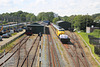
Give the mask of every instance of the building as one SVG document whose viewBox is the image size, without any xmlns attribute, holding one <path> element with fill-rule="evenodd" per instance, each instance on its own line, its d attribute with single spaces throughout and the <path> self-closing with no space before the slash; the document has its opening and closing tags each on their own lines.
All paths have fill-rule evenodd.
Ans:
<svg viewBox="0 0 100 67">
<path fill-rule="evenodd" d="M 44 31 L 44 26 L 38 23 L 33 23 L 29 25 L 28 24 L 27 29 L 30 29 L 33 34 L 37 34 L 41 32 L 43 35 Z"/>
<path fill-rule="evenodd" d="M 86 27 L 86 33 L 90 33 L 94 31 L 96 29 L 100 29 L 99 27 Z"/>
<path fill-rule="evenodd" d="M 69 30 L 67 29 L 71 28 L 71 23 L 64 21 L 57 21 L 56 24 L 61 27 L 65 29 L 65 30 Z"/>
<path fill-rule="evenodd" d="M 44 21 L 42 22 L 46 24 L 46 25 L 50 25 L 50 21 Z"/>
</svg>

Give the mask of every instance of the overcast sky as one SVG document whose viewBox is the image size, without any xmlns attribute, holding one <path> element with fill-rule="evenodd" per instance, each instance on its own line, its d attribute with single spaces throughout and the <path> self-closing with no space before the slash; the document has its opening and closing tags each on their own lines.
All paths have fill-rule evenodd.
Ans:
<svg viewBox="0 0 100 67">
<path fill-rule="evenodd" d="M 88 14 L 92 15 L 90 14 L 100 13 L 100 0 L 0 0 L 0 14 L 8 12 L 8 13 L 12 12 L 16 12 L 20 10 L 31 13 L 34 13 L 36 15 L 41 12 L 49 12 L 51 11 L 58 14 L 58 15 L 63 16 L 68 15 L 66 16 L 74 15 L 83 14 L 83 15 L 88 13 Z"/>
</svg>

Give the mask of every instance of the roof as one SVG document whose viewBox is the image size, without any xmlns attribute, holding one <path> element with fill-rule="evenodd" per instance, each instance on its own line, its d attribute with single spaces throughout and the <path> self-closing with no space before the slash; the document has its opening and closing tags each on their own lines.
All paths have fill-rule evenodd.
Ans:
<svg viewBox="0 0 100 67">
<path fill-rule="evenodd" d="M 55 23 L 60 23 L 65 21 L 58 21 Z"/>
<path fill-rule="evenodd" d="M 48 23 L 51 21 L 42 21 Z"/>
<path fill-rule="evenodd" d="M 68 23 L 70 22 L 62 21 L 58 21 L 55 23 L 59 24 L 57 23 L 65 23 L 63 22 Z"/>
<path fill-rule="evenodd" d="M 38 23 L 33 23 L 27 26 L 44 26 Z"/>
<path fill-rule="evenodd" d="M 53 26 L 58 30 L 65 30 L 63 28 L 59 26 L 52 23 Z"/>
</svg>

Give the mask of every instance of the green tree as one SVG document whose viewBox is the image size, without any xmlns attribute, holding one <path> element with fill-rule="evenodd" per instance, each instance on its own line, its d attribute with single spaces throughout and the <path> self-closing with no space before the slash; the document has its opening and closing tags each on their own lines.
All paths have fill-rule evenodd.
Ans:
<svg viewBox="0 0 100 67">
<path fill-rule="evenodd" d="M 67 21 L 71 23 L 71 27 L 74 28 L 74 22 L 75 24 L 74 17 L 75 19 L 76 15 L 71 15 L 71 16 L 67 18 Z"/>
<path fill-rule="evenodd" d="M 68 21 L 68 16 L 65 16 L 60 18 L 64 21 Z"/>
<path fill-rule="evenodd" d="M 26 21 L 29 22 L 32 15 L 33 14 L 27 14 L 26 17 Z"/>
<path fill-rule="evenodd" d="M 84 30 L 85 32 L 86 26 L 91 27 L 89 26 L 93 25 L 93 18 L 91 16 L 87 15 L 78 15 L 73 19 L 74 27 L 75 28 L 77 28 L 77 30 Z"/>
<path fill-rule="evenodd" d="M 92 16 L 94 20 L 96 17 L 100 16 L 100 13 L 96 13 L 98 14 L 93 14 Z"/>
<path fill-rule="evenodd" d="M 36 16 L 34 15 L 32 15 L 30 19 L 31 22 L 36 21 Z"/>
<path fill-rule="evenodd" d="M 52 21 L 54 17 L 54 13 L 52 12 L 43 12 L 39 13 L 37 17 L 38 21 L 49 20 L 47 21 Z"/>
<path fill-rule="evenodd" d="M 55 23 L 61 19 L 59 17 L 55 17 L 57 18 L 54 18 L 52 22 Z"/>
<path fill-rule="evenodd" d="M 47 20 L 52 21 L 54 17 L 54 13 L 52 12 L 48 12 L 46 13 L 47 15 Z"/>
<path fill-rule="evenodd" d="M 77 30 L 80 30 L 80 28 L 82 20 L 82 15 L 77 15 L 73 20 L 72 24 L 73 22 L 74 24 L 74 28 L 77 28 Z"/>
<path fill-rule="evenodd" d="M 94 19 L 95 21 L 96 22 L 100 22 L 100 16 L 98 16 Z"/>
</svg>

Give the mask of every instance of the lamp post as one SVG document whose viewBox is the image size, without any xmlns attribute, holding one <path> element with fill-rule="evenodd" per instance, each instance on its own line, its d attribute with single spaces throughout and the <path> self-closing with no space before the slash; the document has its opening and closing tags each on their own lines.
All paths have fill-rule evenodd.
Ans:
<svg viewBox="0 0 100 67">
<path fill-rule="evenodd" d="M 88 18 L 88 14 L 87 12 L 87 16 L 86 25 L 86 35 L 87 33 L 87 28 Z"/>
<path fill-rule="evenodd" d="M 18 27 L 18 15 L 17 17 L 17 29 Z"/>
<path fill-rule="evenodd" d="M 45 24 L 44 26 L 44 35 L 45 33 Z"/>
<path fill-rule="evenodd" d="M 98 34 L 99 39 L 99 43 L 100 43 L 100 39 L 99 34 L 100 36 L 100 30 Z M 100 29 L 100 19 L 99 21 L 99 31 Z"/>
</svg>

